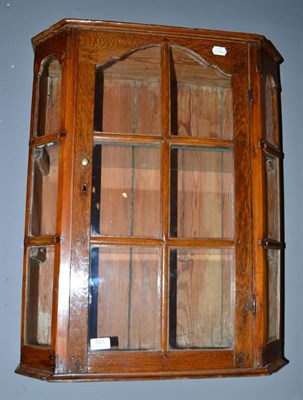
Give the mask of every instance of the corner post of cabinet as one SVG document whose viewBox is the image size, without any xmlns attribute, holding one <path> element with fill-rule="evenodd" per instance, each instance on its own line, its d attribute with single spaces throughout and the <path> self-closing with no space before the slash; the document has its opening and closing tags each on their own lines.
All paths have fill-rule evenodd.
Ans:
<svg viewBox="0 0 303 400">
<path fill-rule="evenodd" d="M 262 82 L 260 71 L 260 45 L 257 43 L 249 45 L 250 90 L 253 95 L 250 99 L 251 141 L 252 157 L 252 203 L 253 225 L 252 229 L 253 237 L 253 266 L 254 264 L 253 279 L 254 294 L 256 301 L 256 306 L 253 329 L 254 343 L 254 353 L 255 367 L 259 367 L 263 366 L 261 350 L 265 345 L 266 341 L 267 323 L 267 298 L 266 291 L 267 283 L 266 262 L 263 248 L 260 244 L 260 238 L 264 237 L 266 228 L 266 219 L 264 206 L 265 186 L 263 171 L 263 161 L 262 152 L 259 145 L 260 140 L 264 135 L 263 111 Z"/>
<path fill-rule="evenodd" d="M 62 374 L 67 373 L 68 369 L 69 314 L 70 302 L 70 270 L 71 254 L 72 210 L 73 196 L 72 192 L 73 182 L 73 150 L 75 123 L 75 103 L 76 95 L 78 44 L 77 31 L 73 29 L 67 29 L 65 33 L 66 35 L 66 44 L 63 55 L 64 61 L 63 103 L 62 108 L 64 132 L 64 140 L 62 143 L 62 150 L 60 154 L 60 166 L 62 173 L 61 202 L 61 224 L 60 229 L 61 233 L 60 254 L 60 267 L 58 271 L 57 294 L 57 310 L 56 315 L 57 321 L 54 341 L 56 365 L 55 370 L 55 374 Z"/>
<path fill-rule="evenodd" d="M 250 124 L 249 118 L 248 91 L 249 82 L 248 75 L 248 67 L 243 73 L 235 74 L 232 79 L 232 85 L 233 93 L 237 95 L 233 97 L 234 137 L 235 186 L 235 219 L 236 223 L 235 230 L 235 248 L 236 270 L 236 313 L 235 317 L 237 322 L 235 334 L 237 338 L 235 350 L 235 365 L 240 368 L 253 368 L 253 339 L 252 334 L 247 335 L 243 335 L 243 331 L 252 332 L 252 326 L 253 316 L 251 311 L 252 293 L 252 235 L 251 230 L 252 226 L 251 163 Z"/>
<path fill-rule="evenodd" d="M 83 36 L 81 31 L 78 37 L 77 70 L 77 75 L 75 91 L 75 111 L 73 151 L 73 160 L 72 219 L 70 278 L 69 336 L 68 345 L 68 373 L 85 373 L 88 369 L 88 299 L 89 277 L 90 243 L 90 222 L 92 175 L 92 158 L 94 123 L 95 65 L 91 60 L 86 57 L 86 50 L 83 44 Z"/>
</svg>

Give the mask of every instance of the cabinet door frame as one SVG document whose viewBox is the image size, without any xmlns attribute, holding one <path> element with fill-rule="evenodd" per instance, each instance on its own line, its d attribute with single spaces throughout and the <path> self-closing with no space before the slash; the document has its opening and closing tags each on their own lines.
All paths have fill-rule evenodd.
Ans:
<svg viewBox="0 0 303 400">
<path fill-rule="evenodd" d="M 229 369 L 239 370 L 254 367 L 252 335 L 253 320 L 252 305 L 253 299 L 252 284 L 253 280 L 251 231 L 252 227 L 251 156 L 249 102 L 249 85 L 247 57 L 248 48 L 245 44 L 225 43 L 230 52 L 226 58 L 216 58 L 211 51 L 212 47 L 218 44 L 218 40 L 196 40 L 149 34 L 143 35 L 114 33 L 106 32 L 95 39 L 94 32 L 84 31 L 79 33 L 79 49 L 77 69 L 74 145 L 73 160 L 74 164 L 73 173 L 74 178 L 71 258 L 69 327 L 68 352 L 68 372 L 75 374 L 97 373 L 107 377 L 148 376 L 174 376 L 203 375 L 203 371 Z M 92 147 L 94 136 L 94 106 L 95 72 L 96 65 L 110 59 L 115 59 L 132 50 L 142 47 L 161 44 L 162 48 L 161 62 L 163 67 L 162 72 L 162 126 L 164 139 L 163 150 L 168 154 L 169 143 L 173 141 L 169 136 L 168 116 L 169 110 L 169 72 L 168 43 L 189 48 L 205 59 L 210 64 L 215 63 L 223 71 L 232 75 L 234 138 L 233 142 L 235 173 L 235 236 L 233 241 L 222 244 L 235 250 L 235 344 L 233 349 L 219 349 L 168 351 L 168 330 L 168 250 L 163 250 L 162 291 L 161 297 L 162 305 L 160 318 L 163 325 L 160 351 L 150 352 L 110 352 L 88 353 L 88 297 L 90 234 L 90 209 L 92 180 L 91 173 Z M 168 239 L 168 211 L 163 213 L 164 238 Z M 163 157 L 162 166 L 163 170 L 168 177 L 167 158 Z M 168 191 L 163 189 L 162 198 L 164 203 L 168 201 Z M 109 45 L 114 39 L 119 43 L 113 50 Z M 164 177 L 161 184 L 163 188 L 169 182 Z M 221 247 L 219 241 L 210 242 L 216 247 Z M 166 245 L 173 245 L 173 240 L 168 240 Z M 132 141 L 128 136 L 127 140 Z"/>
</svg>

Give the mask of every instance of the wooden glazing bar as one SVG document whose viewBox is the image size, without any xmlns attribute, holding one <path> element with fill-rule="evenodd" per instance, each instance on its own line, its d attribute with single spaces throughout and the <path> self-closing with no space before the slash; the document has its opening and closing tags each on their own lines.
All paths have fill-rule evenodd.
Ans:
<svg viewBox="0 0 303 400">
<path fill-rule="evenodd" d="M 170 173 L 169 168 L 169 146 L 166 140 L 162 146 L 161 157 L 161 182 L 162 204 L 162 227 L 163 249 L 161 281 L 161 330 L 160 328 L 161 336 L 160 346 L 162 351 L 166 351 L 168 347 L 169 315 L 168 316 L 169 300 L 169 286 L 168 282 L 169 278 L 168 253 L 167 241 L 169 234 L 169 189 L 170 185 L 169 180 Z"/>
<path fill-rule="evenodd" d="M 50 143 L 55 142 L 57 142 L 61 140 L 66 137 L 66 132 L 60 132 L 59 134 L 55 134 L 47 135 L 32 139 L 30 142 L 30 146 L 32 147 L 36 147 L 43 146 Z"/>
<path fill-rule="evenodd" d="M 132 246 L 153 247 L 158 246 L 162 246 L 163 242 L 161 239 L 142 238 L 130 237 L 115 237 L 111 236 L 107 237 L 92 236 L 90 241 L 91 245 L 97 246 L 108 245 L 113 245 Z"/>
<path fill-rule="evenodd" d="M 229 248 L 234 247 L 235 243 L 234 244 L 234 240 L 224 239 L 201 239 L 179 238 L 171 238 L 166 241 L 166 242 L 168 246 L 173 247 L 194 247 L 215 248 Z"/>
<path fill-rule="evenodd" d="M 103 133 L 94 132 L 94 138 L 95 142 L 111 143 L 115 143 L 146 144 L 158 144 L 163 143 L 163 139 L 160 139 L 162 138 L 158 136 L 146 135 L 131 135 L 125 134 L 107 133 L 101 132 Z"/>
<path fill-rule="evenodd" d="M 168 320 L 169 294 L 169 288 L 168 281 L 169 277 L 168 256 L 168 249 L 165 243 L 169 235 L 169 198 L 170 176 L 169 146 L 167 140 L 169 134 L 170 124 L 170 61 L 169 48 L 167 43 L 164 43 L 161 48 L 161 105 L 162 127 L 162 136 L 164 137 L 165 141 L 161 149 L 161 194 L 162 208 L 161 212 L 162 218 L 162 238 L 164 242 L 162 250 L 161 288 L 161 327 L 160 331 L 161 335 L 160 347 L 163 353 L 168 347 L 168 336 L 169 324 Z"/>
<path fill-rule="evenodd" d="M 234 145 L 232 140 L 218 139 L 205 138 L 195 137 L 170 136 L 169 139 L 170 144 L 176 146 L 183 146 L 200 147 L 221 148 L 231 149 Z"/>
<path fill-rule="evenodd" d="M 50 236 L 27 236 L 24 241 L 25 244 L 29 246 L 44 246 L 53 245 L 57 243 L 60 243 L 60 239 L 61 240 L 59 236 L 52 236 L 48 235 Z"/>
</svg>

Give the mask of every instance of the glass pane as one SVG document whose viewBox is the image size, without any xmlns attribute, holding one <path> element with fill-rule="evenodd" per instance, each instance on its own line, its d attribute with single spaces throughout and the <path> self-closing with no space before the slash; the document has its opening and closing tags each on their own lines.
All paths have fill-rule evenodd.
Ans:
<svg viewBox="0 0 303 400">
<path fill-rule="evenodd" d="M 231 149 L 190 148 L 180 147 L 173 147 L 171 153 L 171 205 L 170 209 L 171 215 L 171 236 L 175 237 L 204 238 L 232 238 L 234 231 L 234 191 L 233 153 Z"/>
<path fill-rule="evenodd" d="M 91 252 L 90 268 L 89 333 L 90 339 L 110 339 L 110 345 L 107 349 L 112 348 L 116 350 L 150 350 L 159 348 L 160 282 L 160 250 L 156 248 L 149 248 L 118 246 L 109 246 L 105 247 L 92 247 Z M 95 348 L 94 340 L 90 342 L 91 349 L 106 349 L 102 346 Z"/>
<path fill-rule="evenodd" d="M 126 236 L 159 237 L 161 231 L 160 214 L 160 146 L 112 145 L 98 143 L 94 145 L 93 162 L 93 194 L 92 199 L 91 222 L 92 234 L 115 236 Z"/>
<path fill-rule="evenodd" d="M 44 235 L 54 235 L 56 231 L 56 216 L 57 204 L 58 180 L 59 143 L 55 143 L 34 149 L 33 183 L 32 192 L 31 219 L 31 234 L 35 236 Z"/>
<path fill-rule="evenodd" d="M 276 240 L 280 240 L 280 198 L 279 175 L 279 159 L 266 153 L 265 152 L 266 167 L 267 189 L 267 210 L 268 218 L 268 237 Z"/>
<path fill-rule="evenodd" d="M 195 348 L 227 348 L 233 346 L 234 338 L 234 259 L 233 250 L 227 249 L 211 249 L 183 248 L 181 249 L 171 249 L 170 254 L 170 284 L 169 333 L 170 347 L 174 349 Z"/>
<path fill-rule="evenodd" d="M 267 249 L 268 267 L 268 342 L 274 341 L 280 337 L 279 331 L 280 327 L 280 252 L 281 251 L 277 250 Z"/>
<path fill-rule="evenodd" d="M 271 75 L 266 75 L 265 82 L 265 104 L 266 118 L 265 116 L 266 125 L 265 129 L 266 133 L 266 140 L 270 143 L 274 145 L 279 146 L 279 114 L 278 109 L 279 105 L 277 88 L 273 79 Z"/>
<path fill-rule="evenodd" d="M 40 247 L 31 247 L 28 252 L 27 287 L 26 330 L 26 341 L 28 344 L 39 345 L 50 345 L 51 341 L 51 329 L 52 307 L 53 280 L 54 268 L 54 246 L 42 246 Z"/>
<path fill-rule="evenodd" d="M 39 77 L 38 94 L 38 109 L 37 118 L 36 135 L 41 136 L 60 132 L 62 128 L 61 115 L 61 103 L 62 69 L 58 60 L 54 58 L 50 58 L 43 66 L 42 72 Z"/>
<path fill-rule="evenodd" d="M 125 57 L 117 61 L 111 61 L 103 65 L 98 66 L 96 70 L 95 103 L 95 130 L 106 132 L 157 135 L 161 134 L 161 116 L 160 57 L 160 47 L 151 47 L 142 50 L 138 50 Z"/>
<path fill-rule="evenodd" d="M 208 65 L 198 56 L 194 57 L 187 52 L 172 47 L 171 54 L 171 134 L 181 136 L 204 137 L 226 139 L 233 139 L 233 114 L 232 101 L 231 78 L 215 68 Z"/>
</svg>

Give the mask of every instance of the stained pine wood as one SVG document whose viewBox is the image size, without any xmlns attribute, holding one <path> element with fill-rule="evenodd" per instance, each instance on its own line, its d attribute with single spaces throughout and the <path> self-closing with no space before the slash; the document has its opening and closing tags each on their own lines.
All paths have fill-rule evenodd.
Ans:
<svg viewBox="0 0 303 400">
<path fill-rule="evenodd" d="M 62 131 L 61 108 L 61 93 L 62 87 L 61 82 L 62 72 L 60 64 L 56 58 L 50 58 L 42 67 L 42 71 L 39 80 L 39 96 L 38 100 L 39 104 L 38 108 L 37 129 L 37 136 L 41 136 Z"/>
<path fill-rule="evenodd" d="M 280 225 L 280 198 L 279 194 L 280 190 L 279 177 L 279 159 L 266 154 L 265 158 L 266 168 L 266 177 L 267 199 L 268 216 L 267 221 L 267 237 L 275 240 L 280 241 L 280 234 L 281 230 Z"/>
<path fill-rule="evenodd" d="M 178 214 L 176 232 L 173 236 L 196 238 L 233 238 L 233 191 L 232 193 L 233 182 L 232 153 L 228 155 L 220 151 L 212 151 L 208 149 L 184 149 L 180 148 L 176 150 L 178 159 L 176 166 L 178 195 L 177 193 L 178 202 L 177 211 Z M 223 160 L 229 160 L 225 163 Z"/>
<path fill-rule="evenodd" d="M 95 145 L 100 147 L 101 157 L 101 165 L 99 166 L 102 170 L 100 177 L 100 181 L 94 189 L 96 192 L 101 189 L 99 202 L 92 206 L 100 209 L 99 234 L 106 236 L 126 236 L 149 237 L 159 237 L 161 231 L 160 214 L 160 172 L 159 168 L 160 160 L 160 153 L 159 148 L 154 146 L 150 147 L 144 146 L 139 147 L 122 145 L 111 146 L 105 145 Z"/>
<path fill-rule="evenodd" d="M 118 146 L 103 146 L 102 151 L 102 167 L 100 187 L 101 187 L 100 204 L 100 233 L 103 235 L 118 236 L 127 236 L 131 235 L 130 229 L 131 225 L 132 199 L 134 189 L 132 186 L 132 150 L 130 147 Z"/>
<path fill-rule="evenodd" d="M 57 205 L 58 183 L 58 166 L 59 150 L 57 145 L 48 147 L 48 152 L 50 159 L 50 169 L 48 174 L 44 176 L 43 181 L 42 194 L 42 212 L 41 219 L 42 219 L 40 235 L 49 234 L 54 234 L 56 231 L 56 217 Z"/>
<path fill-rule="evenodd" d="M 106 63 L 98 67 L 98 71 L 96 78 L 96 99 L 95 122 L 95 129 L 100 131 L 120 133 L 128 133 L 152 135 L 159 135 L 160 131 L 160 61 L 160 51 L 158 46 L 134 52 L 115 62 Z"/>
<path fill-rule="evenodd" d="M 178 49 L 173 49 L 171 53 L 171 96 L 172 100 L 171 111 L 171 128 L 172 134 L 184 136 L 190 136 L 223 138 L 228 139 L 232 138 L 232 130 L 229 122 L 232 117 L 231 107 L 230 77 L 225 75 L 216 68 L 208 67 L 206 64 L 191 53 L 187 53 Z"/>
<path fill-rule="evenodd" d="M 27 344 L 38 345 L 50 345 L 51 341 L 52 300 L 52 299 L 54 264 L 54 247 L 33 247 L 29 250 L 28 259 L 28 271 L 29 269 L 27 284 L 27 288 L 29 295 L 27 300 L 26 339 Z"/>
<path fill-rule="evenodd" d="M 100 247 L 99 252 L 99 277 L 98 320 L 97 337 L 116 337 L 119 345 L 114 350 L 154 350 L 158 348 L 159 338 L 159 324 L 158 320 L 159 310 L 159 301 L 153 301 L 159 297 L 159 262 L 160 256 L 159 251 L 152 249 L 142 249 L 134 247 Z"/>
<path fill-rule="evenodd" d="M 154 237 L 160 237 L 161 233 L 161 211 L 160 202 L 161 198 L 160 185 L 160 148 L 158 147 L 135 147 L 133 151 L 134 167 L 134 176 L 133 178 L 135 186 L 134 197 L 134 201 L 135 207 L 133 211 L 133 216 L 134 220 L 133 225 L 133 236 Z"/>
<path fill-rule="evenodd" d="M 281 262 L 280 259 L 280 250 L 267 250 L 268 274 L 268 333 L 267 340 L 269 343 L 275 340 L 280 340 L 280 312 L 279 314 L 281 304 L 280 303 L 280 267 Z"/>
<path fill-rule="evenodd" d="M 279 90 L 272 76 L 268 74 L 265 78 L 264 87 L 265 100 L 266 116 L 266 138 L 268 142 L 278 147 L 279 147 L 280 143 L 280 130 L 279 123 L 280 125 L 279 112 L 279 105 L 278 92 Z"/>
<path fill-rule="evenodd" d="M 219 250 L 203 250 L 193 249 L 178 250 L 174 261 L 177 265 L 175 270 L 177 282 L 175 295 L 177 299 L 176 306 L 176 318 L 177 322 L 176 335 L 174 346 L 178 348 L 227 348 L 233 345 L 234 336 L 233 327 L 234 323 L 233 318 L 233 305 L 234 293 L 232 293 L 233 271 L 233 259 L 230 253 Z"/>
</svg>

